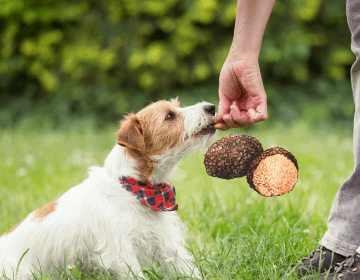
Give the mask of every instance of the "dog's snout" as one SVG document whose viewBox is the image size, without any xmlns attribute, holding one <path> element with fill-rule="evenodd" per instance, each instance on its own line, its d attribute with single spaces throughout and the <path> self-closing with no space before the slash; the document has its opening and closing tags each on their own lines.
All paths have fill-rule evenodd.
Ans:
<svg viewBox="0 0 360 280">
<path fill-rule="evenodd" d="M 215 116 L 215 105 L 211 104 L 212 105 L 206 105 L 203 107 L 205 112 L 208 114 L 213 115 L 211 116 Z"/>
</svg>

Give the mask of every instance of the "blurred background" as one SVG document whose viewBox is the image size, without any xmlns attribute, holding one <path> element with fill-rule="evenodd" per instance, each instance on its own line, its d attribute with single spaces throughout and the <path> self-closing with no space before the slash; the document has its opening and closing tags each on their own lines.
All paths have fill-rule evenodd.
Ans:
<svg viewBox="0 0 360 280">
<path fill-rule="evenodd" d="M 31 0 L 1 0 L 0 8 L 0 127 L 11 127 L 19 123 L 52 128 L 69 125 L 75 117 L 91 119 L 100 128 L 104 123 L 117 122 L 123 113 L 130 111 L 136 112 L 150 102 L 179 96 L 181 105 L 186 106 L 204 100 L 218 104 L 218 81 L 221 68 L 227 56 L 233 37 L 236 8 L 236 0 Z M 333 0 L 277 0 L 264 35 L 259 61 L 264 84 L 268 98 L 269 122 L 282 121 L 286 123 L 301 119 L 311 125 L 340 122 L 342 127 L 352 129 L 354 109 L 349 72 L 355 58 L 350 49 L 351 36 L 346 20 L 345 1 Z"/>
</svg>

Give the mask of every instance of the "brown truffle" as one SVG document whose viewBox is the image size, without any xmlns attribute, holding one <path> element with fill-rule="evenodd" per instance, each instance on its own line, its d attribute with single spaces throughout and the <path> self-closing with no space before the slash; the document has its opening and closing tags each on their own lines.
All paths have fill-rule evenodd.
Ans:
<svg viewBox="0 0 360 280">
<path fill-rule="evenodd" d="M 228 135 L 222 138 L 211 145 L 205 155 L 204 162 L 208 175 L 224 179 L 231 179 L 245 176 L 252 160 L 264 151 L 260 142 L 255 138 L 249 135 L 239 135 Z"/>
<path fill-rule="evenodd" d="M 298 179 L 298 165 L 294 155 L 284 149 L 279 147 L 271 148 L 262 153 L 255 159 L 251 162 L 250 167 L 247 173 L 247 181 L 251 187 L 260 194 L 267 197 L 275 196 L 279 196 L 289 192 L 293 189 Z"/>
</svg>

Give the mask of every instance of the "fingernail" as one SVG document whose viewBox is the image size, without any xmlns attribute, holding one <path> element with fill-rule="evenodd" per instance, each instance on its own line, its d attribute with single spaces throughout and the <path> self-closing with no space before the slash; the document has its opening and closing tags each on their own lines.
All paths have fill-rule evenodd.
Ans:
<svg viewBox="0 0 360 280">
<path fill-rule="evenodd" d="M 255 110 L 253 109 L 249 109 L 248 111 L 251 117 L 251 118 L 255 118 L 256 114 Z"/>
</svg>

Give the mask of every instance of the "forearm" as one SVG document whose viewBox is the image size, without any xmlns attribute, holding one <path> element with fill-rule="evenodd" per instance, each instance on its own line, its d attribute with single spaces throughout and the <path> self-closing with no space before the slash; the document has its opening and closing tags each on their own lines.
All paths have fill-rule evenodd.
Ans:
<svg viewBox="0 0 360 280">
<path fill-rule="evenodd" d="M 240 57 L 244 55 L 259 55 L 262 40 L 266 25 L 272 10 L 275 0 L 237 0 L 237 8 L 235 26 L 233 41 L 229 53 L 229 57 L 234 58 Z"/>
</svg>

